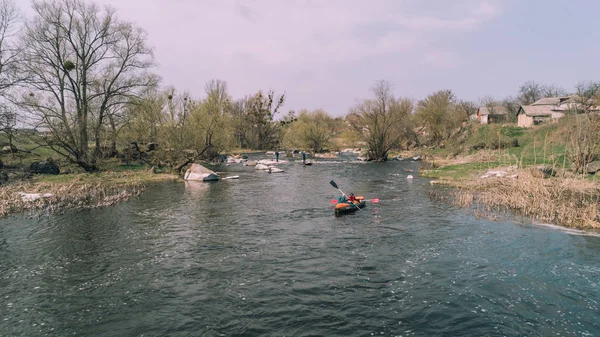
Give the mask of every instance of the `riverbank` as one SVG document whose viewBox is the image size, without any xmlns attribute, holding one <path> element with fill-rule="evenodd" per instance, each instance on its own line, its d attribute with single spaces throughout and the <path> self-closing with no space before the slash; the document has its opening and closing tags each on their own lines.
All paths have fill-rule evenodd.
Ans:
<svg viewBox="0 0 600 337">
<path fill-rule="evenodd" d="M 457 206 L 470 208 L 475 205 L 483 207 L 485 211 L 508 211 L 540 221 L 553 223 L 565 227 L 583 229 L 600 229 L 600 183 L 595 176 L 588 177 L 575 174 L 567 170 L 544 166 L 520 167 L 516 165 L 502 166 L 499 153 L 485 152 L 449 159 L 429 157 L 427 163 L 431 168 L 421 170 L 421 176 L 432 178 L 432 184 L 441 184 L 455 188 L 451 195 L 450 201 Z"/>
<path fill-rule="evenodd" d="M 108 171 L 99 173 L 82 173 L 62 175 L 41 175 L 35 176 L 31 179 L 21 181 L 0 187 L 0 217 L 29 210 L 34 211 L 46 211 L 53 212 L 73 208 L 90 208 L 107 206 L 126 201 L 133 197 L 139 196 L 144 190 L 147 184 L 154 182 L 175 180 L 180 179 L 175 175 L 162 173 L 156 174 L 149 171 L 142 172 L 138 170 Z"/>
</svg>

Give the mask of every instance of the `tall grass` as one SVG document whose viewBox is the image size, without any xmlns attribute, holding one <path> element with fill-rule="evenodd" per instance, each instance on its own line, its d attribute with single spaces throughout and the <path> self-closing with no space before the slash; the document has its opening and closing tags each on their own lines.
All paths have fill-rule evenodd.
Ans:
<svg viewBox="0 0 600 337">
<path fill-rule="evenodd" d="M 5 216 L 12 213 L 17 213 L 26 210 L 42 210 L 52 212 L 68 208 L 85 208 L 107 206 L 129 200 L 131 197 L 140 195 L 144 188 L 142 184 L 134 183 L 123 185 L 118 185 L 102 183 L 86 183 L 82 184 L 74 183 L 69 184 L 35 183 L 28 182 L 10 185 L 0 188 L 0 216 Z M 22 198 L 21 193 L 51 194 L 47 197 L 42 197 L 33 201 L 27 201 Z"/>
<path fill-rule="evenodd" d="M 145 189 L 146 184 L 155 181 L 176 180 L 176 176 L 165 174 L 153 174 L 149 172 L 141 172 L 137 170 L 116 172 L 112 171 L 93 174 L 79 174 L 38 176 L 28 181 L 23 181 L 0 187 L 0 216 L 21 212 L 26 210 L 47 211 L 51 212 L 68 208 L 86 208 L 107 206 L 128 200 L 132 197 L 140 195 Z M 33 201 L 24 201 L 20 193 L 52 194 L 48 198 L 43 197 Z"/>
<path fill-rule="evenodd" d="M 527 217 L 568 227 L 600 229 L 600 184 L 570 170 L 567 157 L 568 145 L 562 137 L 557 139 L 566 143 L 561 145 L 551 132 L 535 133 L 531 142 L 517 152 L 511 149 L 498 151 L 494 154 L 496 167 L 506 169 L 513 178 L 492 178 L 482 179 L 471 174 L 471 178 L 453 185 L 460 188 L 453 193 L 453 203 L 460 207 L 471 207 L 476 204 L 484 206 L 487 211 L 512 211 Z M 545 166 L 550 174 L 539 171 L 539 165 Z"/>
<path fill-rule="evenodd" d="M 504 211 L 511 210 L 521 215 L 567 227 L 600 229 L 600 184 L 577 177 L 558 179 L 546 179 L 541 176 L 533 174 L 534 170 L 520 169 L 518 173 L 518 179 L 505 178 L 497 179 L 484 179 L 462 184 L 461 189 L 454 191 L 454 204 L 461 207 L 470 207 L 477 203 L 483 205 L 490 211 Z"/>
</svg>

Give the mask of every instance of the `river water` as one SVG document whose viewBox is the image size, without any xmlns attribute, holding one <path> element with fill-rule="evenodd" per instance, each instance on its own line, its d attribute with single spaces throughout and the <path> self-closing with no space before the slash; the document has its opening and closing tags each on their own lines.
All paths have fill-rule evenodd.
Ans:
<svg viewBox="0 0 600 337">
<path fill-rule="evenodd" d="M 29 214 L 0 219 L 0 336 L 600 336 L 600 237 L 517 221 L 489 221 L 429 197 L 434 186 L 414 172 L 415 179 L 407 181 L 405 169 L 418 170 L 419 162 L 347 163 L 322 161 L 308 168 L 296 163 L 281 165 L 287 172 L 269 175 L 237 164 L 217 168 L 240 176 L 240 180 L 225 180 L 214 183 L 162 183 L 150 186 L 140 198 L 112 207 L 42 216 Z M 333 178 L 344 192 L 381 200 L 353 214 L 335 218 L 329 201 L 340 194 L 328 183 Z"/>
</svg>

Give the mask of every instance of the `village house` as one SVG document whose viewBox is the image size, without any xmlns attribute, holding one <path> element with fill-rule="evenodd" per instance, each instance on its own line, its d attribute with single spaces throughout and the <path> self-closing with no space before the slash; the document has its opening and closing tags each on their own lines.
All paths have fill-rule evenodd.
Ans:
<svg viewBox="0 0 600 337">
<path fill-rule="evenodd" d="M 488 106 L 484 107 L 480 107 L 477 112 L 477 120 L 482 124 L 505 122 L 508 118 L 509 112 L 507 108 L 502 106 Z"/>
<path fill-rule="evenodd" d="M 517 115 L 518 121 L 517 123 L 519 127 L 524 127 L 528 128 L 541 123 L 550 121 L 557 122 L 560 118 L 564 117 L 564 113 L 572 108 L 574 103 L 574 98 L 571 96 L 565 96 L 561 97 L 553 97 L 543 98 L 529 105 L 524 105 L 520 106 Z"/>
</svg>

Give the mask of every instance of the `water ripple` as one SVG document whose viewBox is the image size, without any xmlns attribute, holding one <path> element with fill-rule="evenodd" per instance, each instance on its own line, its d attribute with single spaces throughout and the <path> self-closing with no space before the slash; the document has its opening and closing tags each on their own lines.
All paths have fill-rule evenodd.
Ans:
<svg viewBox="0 0 600 337">
<path fill-rule="evenodd" d="M 583 232 L 519 223 L 485 221 L 430 199 L 428 189 L 434 188 L 418 175 L 418 162 L 384 163 L 317 161 L 311 168 L 291 163 L 282 165 L 287 172 L 277 175 L 262 174 L 240 165 L 219 166 L 216 170 L 239 173 L 241 179 L 214 183 L 168 183 L 152 185 L 140 199 L 111 208 L 77 211 L 42 217 L 13 216 L 0 222 L 0 335 L 189 336 L 577 336 L 600 335 L 597 319 L 599 310 L 600 238 Z M 333 178 L 344 191 L 382 200 L 351 215 L 335 218 L 330 201 L 339 193 L 328 184 Z M 404 169 L 413 169 L 415 180 L 406 181 Z"/>
</svg>

